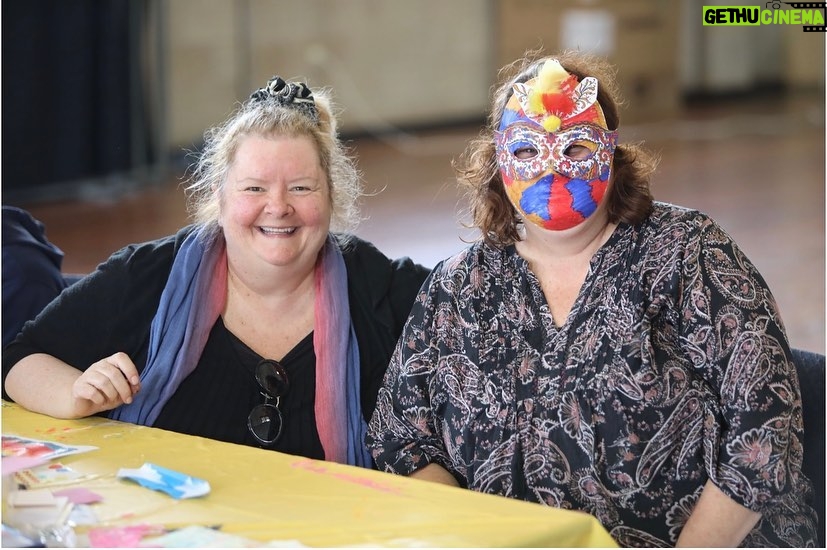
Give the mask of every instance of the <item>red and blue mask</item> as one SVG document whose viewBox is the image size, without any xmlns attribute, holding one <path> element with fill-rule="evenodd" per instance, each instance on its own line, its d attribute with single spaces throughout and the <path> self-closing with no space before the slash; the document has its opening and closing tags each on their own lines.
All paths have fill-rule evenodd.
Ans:
<svg viewBox="0 0 827 550">
<path fill-rule="evenodd" d="M 497 160 L 509 199 L 526 220 L 548 230 L 564 230 L 577 226 L 594 213 L 603 199 L 610 178 L 614 153 L 617 143 L 617 133 L 608 129 L 603 112 L 597 100 L 597 80 L 589 76 L 579 81 L 555 60 L 548 60 L 534 79 L 514 85 L 513 93 L 506 106 L 496 137 Z"/>
</svg>

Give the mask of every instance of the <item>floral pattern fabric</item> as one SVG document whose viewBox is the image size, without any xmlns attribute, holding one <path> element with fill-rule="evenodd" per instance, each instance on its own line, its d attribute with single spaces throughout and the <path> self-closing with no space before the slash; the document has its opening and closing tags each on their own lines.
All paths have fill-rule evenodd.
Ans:
<svg viewBox="0 0 827 550">
<path fill-rule="evenodd" d="M 369 429 L 367 441 L 380 470 L 407 475 L 433 462 L 449 470 L 465 488 L 593 514 L 622 546 L 673 546 L 704 486 L 710 479 L 732 499 L 763 515 L 743 546 L 813 546 L 815 539 L 815 513 L 803 500 L 812 488 L 802 473 L 802 412 L 799 386 L 784 328 L 772 295 L 758 272 L 721 227 L 701 213 L 657 202 L 651 215 L 638 227 L 621 224 L 592 258 L 588 274 L 566 321 L 557 328 L 537 279 L 512 245 L 500 250 L 479 242 L 438 265 L 423 286 L 393 357 Z"/>
</svg>

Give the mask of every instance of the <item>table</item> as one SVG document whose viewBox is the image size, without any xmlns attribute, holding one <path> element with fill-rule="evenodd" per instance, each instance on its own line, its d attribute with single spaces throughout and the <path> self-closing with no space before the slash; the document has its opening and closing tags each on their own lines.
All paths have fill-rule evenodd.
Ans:
<svg viewBox="0 0 827 550">
<path fill-rule="evenodd" d="M 90 477 L 74 483 L 101 495 L 104 501 L 93 505 L 102 525 L 161 524 L 170 529 L 192 525 L 220 525 L 222 531 L 258 541 L 294 540 L 308 546 L 397 546 L 482 547 L 505 546 L 612 547 L 616 545 L 596 519 L 585 513 L 568 511 L 369 470 L 315 460 L 95 417 L 77 420 L 62 420 L 26 411 L 15 404 L 2 401 L 2 433 L 75 445 L 93 445 L 99 449 L 56 459 L 63 464 Z M 140 468 L 146 461 L 208 481 L 212 490 L 204 497 L 179 500 L 115 476 L 120 468 Z"/>
</svg>

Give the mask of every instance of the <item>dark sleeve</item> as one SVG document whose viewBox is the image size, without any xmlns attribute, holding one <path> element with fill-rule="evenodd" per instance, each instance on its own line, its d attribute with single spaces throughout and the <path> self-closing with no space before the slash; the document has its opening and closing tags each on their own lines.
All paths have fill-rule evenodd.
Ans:
<svg viewBox="0 0 827 550">
<path fill-rule="evenodd" d="M 26 250 L 10 251 L 3 249 L 2 306 L 3 346 L 9 344 L 17 335 L 24 324 L 33 319 L 67 286 L 60 272 L 55 265 L 44 258 L 35 257 L 33 252 Z"/>
<path fill-rule="evenodd" d="M 92 273 L 68 288 L 53 301 L 32 321 L 26 324 L 15 340 L 4 349 L 2 360 L 3 398 L 9 400 L 5 387 L 5 379 L 12 367 L 23 358 L 36 353 L 49 354 L 83 371 L 93 363 L 117 352 L 126 352 L 141 371 L 145 363 L 149 329 L 170 270 L 176 242 L 174 236 L 160 240 L 126 247 L 115 253 Z"/>
<path fill-rule="evenodd" d="M 445 291 L 445 275 L 439 263 L 418 296 L 393 355 L 382 386 L 378 392 L 377 404 L 366 435 L 366 443 L 379 470 L 406 476 L 432 463 L 439 464 L 454 476 L 462 487 L 468 483 L 455 469 L 445 445 L 442 428 L 435 412 L 440 400 L 433 392 L 434 373 L 439 360 L 439 329 L 446 330 L 445 326 L 439 327 L 437 320 L 440 311 L 452 308 L 455 301 L 449 292 Z"/>
<path fill-rule="evenodd" d="M 684 350 L 696 366 L 696 370 L 710 386 L 718 397 L 714 413 L 721 418 L 720 433 L 707 435 L 709 444 L 707 467 L 710 479 L 728 496 L 746 507 L 759 512 L 795 487 L 801 473 L 802 451 L 802 432 L 801 393 L 786 334 L 774 299 L 762 276 L 729 236 L 714 221 L 703 218 L 696 234 L 690 237 L 683 263 L 683 289 L 681 339 Z"/>
<path fill-rule="evenodd" d="M 366 241 L 351 237 L 342 249 L 348 274 L 350 309 L 359 345 L 361 365 L 361 401 L 363 416 L 367 422 L 373 413 L 377 394 L 395 346 L 421 285 L 429 274 L 429 270 L 407 258 L 391 260 Z"/>
<path fill-rule="evenodd" d="M 3 347 L 11 342 L 18 334 L 24 323 L 35 318 L 51 300 L 55 298 L 67 285 L 61 272 L 63 252 L 47 240 L 45 233 L 45 226 L 26 211 L 18 208 L 4 205 L 2 211 L 2 303 Z"/>
</svg>

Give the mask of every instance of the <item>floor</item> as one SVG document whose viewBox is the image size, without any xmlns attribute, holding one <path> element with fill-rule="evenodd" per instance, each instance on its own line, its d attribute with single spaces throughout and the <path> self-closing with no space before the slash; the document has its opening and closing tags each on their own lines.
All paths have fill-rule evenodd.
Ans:
<svg viewBox="0 0 827 550">
<path fill-rule="evenodd" d="M 823 92 L 758 100 L 741 100 L 687 107 L 674 119 L 622 128 L 620 140 L 641 141 L 661 155 L 661 165 L 652 185 L 656 199 L 699 209 L 713 216 L 735 239 L 764 276 L 778 302 L 792 346 L 825 353 L 825 106 Z M 465 127 L 438 131 L 357 138 L 351 143 L 365 177 L 367 196 L 363 204 L 364 221 L 357 232 L 391 256 L 407 255 L 428 266 L 463 247 L 476 233 L 463 227 L 465 203 L 455 186 L 450 161 L 460 154 L 476 129 Z M 46 224 L 48 237 L 65 251 L 64 269 L 68 272 L 88 272 L 120 246 L 169 234 L 187 222 L 183 192 L 176 178 L 169 182 L 154 185 L 144 191 L 115 196 L 96 197 L 81 201 L 22 205 Z"/>
</svg>

